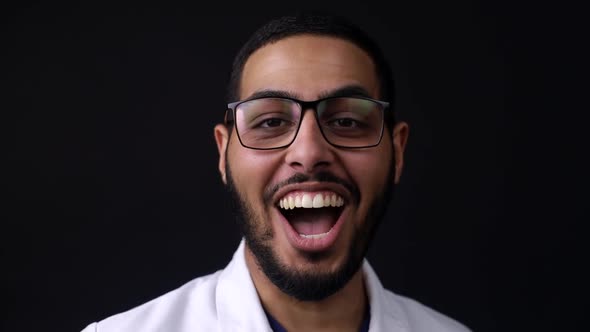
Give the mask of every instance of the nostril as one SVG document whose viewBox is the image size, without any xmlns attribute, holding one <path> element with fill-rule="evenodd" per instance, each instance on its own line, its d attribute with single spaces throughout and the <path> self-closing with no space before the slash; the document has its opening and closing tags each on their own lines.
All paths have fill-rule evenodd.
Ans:
<svg viewBox="0 0 590 332">
<path fill-rule="evenodd" d="M 330 163 L 331 162 L 323 161 L 319 161 L 313 164 L 306 164 L 296 161 L 292 162 L 288 164 L 297 171 L 303 173 L 307 174 L 311 174 L 316 173 L 322 169 L 325 168 L 329 167 Z"/>
<path fill-rule="evenodd" d="M 329 166 L 335 159 L 334 152 L 335 154 L 334 148 L 322 138 L 320 137 L 313 140 L 305 138 L 297 139 L 289 147 L 286 152 L 285 159 L 286 163 L 299 171 L 307 173 L 315 171 L 320 168 Z"/>
</svg>

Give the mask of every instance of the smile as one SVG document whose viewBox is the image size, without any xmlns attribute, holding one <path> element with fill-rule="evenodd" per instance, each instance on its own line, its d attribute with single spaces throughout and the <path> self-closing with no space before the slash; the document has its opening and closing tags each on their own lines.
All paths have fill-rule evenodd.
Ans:
<svg viewBox="0 0 590 332">
<path fill-rule="evenodd" d="M 292 239 L 300 249 L 310 250 L 323 248 L 331 246 L 336 239 L 339 227 L 335 227 L 340 219 L 345 205 L 345 199 L 340 195 L 330 190 L 318 191 L 304 191 L 298 190 L 289 192 L 278 201 L 279 210 L 286 222 L 287 232 L 293 236 Z"/>
<path fill-rule="evenodd" d="M 303 193 L 295 194 L 291 193 L 286 196 L 279 201 L 279 205 L 281 209 L 287 210 L 297 208 L 312 208 L 335 207 L 341 207 L 344 203 L 343 198 L 336 194 L 327 192 L 329 193 Z"/>
</svg>

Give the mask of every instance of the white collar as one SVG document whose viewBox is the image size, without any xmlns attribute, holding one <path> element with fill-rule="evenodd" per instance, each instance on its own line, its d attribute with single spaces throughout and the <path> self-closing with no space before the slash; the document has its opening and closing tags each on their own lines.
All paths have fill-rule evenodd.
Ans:
<svg viewBox="0 0 590 332">
<path fill-rule="evenodd" d="M 245 240 L 242 239 L 230 262 L 220 275 L 216 290 L 216 310 L 221 331 L 271 331 L 270 327 L 245 261 Z M 368 294 L 371 313 L 370 332 L 383 331 L 392 331 L 392 327 L 396 327 L 399 332 L 408 331 L 408 323 L 401 305 L 391 297 L 386 296 L 387 291 L 382 285 L 375 272 L 365 258 L 362 267 L 365 279 L 365 284 Z"/>
</svg>

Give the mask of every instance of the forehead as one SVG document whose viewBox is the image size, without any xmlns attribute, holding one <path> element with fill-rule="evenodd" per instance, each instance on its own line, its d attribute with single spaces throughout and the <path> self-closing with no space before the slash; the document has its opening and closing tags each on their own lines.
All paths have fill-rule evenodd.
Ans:
<svg viewBox="0 0 590 332">
<path fill-rule="evenodd" d="M 246 62 L 243 70 L 240 87 L 240 99 L 244 99 L 256 92 L 267 90 L 274 90 L 287 91 L 303 100 L 311 100 L 344 86 L 359 86 L 365 89 L 373 97 L 378 98 L 379 84 L 374 63 L 366 52 L 351 42 L 335 37 L 307 35 L 299 35 L 286 38 L 265 46 L 254 52 Z"/>
</svg>

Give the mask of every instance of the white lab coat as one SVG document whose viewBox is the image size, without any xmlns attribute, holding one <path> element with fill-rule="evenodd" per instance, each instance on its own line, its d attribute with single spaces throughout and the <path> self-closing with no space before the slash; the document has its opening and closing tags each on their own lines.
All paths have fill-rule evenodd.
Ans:
<svg viewBox="0 0 590 332">
<path fill-rule="evenodd" d="M 241 331 L 272 332 L 246 265 L 244 255 L 244 241 L 242 240 L 230 263 L 224 269 L 209 275 L 195 279 L 176 289 L 140 306 L 89 325 L 81 332 L 154 332 Z M 459 332 L 470 331 L 466 327 L 452 319 L 413 300 L 393 293 L 383 287 L 369 263 L 365 260 L 363 268 L 370 306 L 370 321 L 369 332 L 385 331 L 392 332 Z"/>
</svg>

